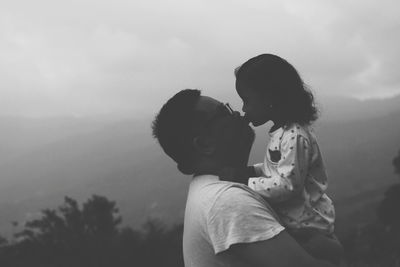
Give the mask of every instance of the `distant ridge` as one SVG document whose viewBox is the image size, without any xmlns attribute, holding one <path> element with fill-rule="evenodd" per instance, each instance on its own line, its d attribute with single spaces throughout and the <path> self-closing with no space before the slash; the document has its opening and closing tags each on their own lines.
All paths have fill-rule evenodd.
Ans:
<svg viewBox="0 0 400 267">
<path fill-rule="evenodd" d="M 400 110 L 400 94 L 391 98 L 360 100 L 354 98 L 335 96 L 322 96 L 316 99 L 316 100 L 321 112 L 321 120 L 336 121 L 347 121 L 369 119 L 381 117 Z"/>
<path fill-rule="evenodd" d="M 158 216 L 171 223 L 181 221 L 190 177 L 185 177 L 179 173 L 174 162 L 165 155 L 151 136 L 150 123 L 152 118 L 111 120 L 83 118 L 45 120 L 22 118 L 4 118 L 0 119 L 0 127 L 5 138 L 0 139 L 0 148 L 8 148 L 8 150 L 0 150 L 0 158 L 7 159 L 0 161 L 0 233 L 10 230 L 10 221 L 15 220 L 22 221 L 41 209 L 61 202 L 64 195 L 69 195 L 79 200 L 87 199 L 93 193 L 102 194 L 118 202 L 126 223 L 137 226 L 145 220 L 147 216 Z M 400 148 L 400 96 L 392 99 L 362 101 L 351 99 L 330 99 L 322 112 L 322 116 L 315 126 L 320 145 L 326 161 L 330 179 L 329 193 L 336 201 L 344 198 L 362 201 L 365 192 L 391 184 L 397 179 L 392 170 L 391 161 Z M 268 127 L 257 128 L 257 138 L 251 154 L 252 162 L 261 161 L 264 153 Z M 17 148 L 19 152 L 10 158 L 8 153 Z M 18 127 L 24 125 L 29 127 Z"/>
</svg>

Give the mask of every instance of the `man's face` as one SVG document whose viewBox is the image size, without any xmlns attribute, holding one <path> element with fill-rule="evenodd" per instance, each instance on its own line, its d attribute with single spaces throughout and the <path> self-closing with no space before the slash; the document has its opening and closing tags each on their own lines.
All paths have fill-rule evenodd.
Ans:
<svg viewBox="0 0 400 267">
<path fill-rule="evenodd" d="M 207 124 L 203 126 L 208 133 L 215 141 L 215 154 L 217 159 L 222 163 L 228 165 L 226 166 L 238 167 L 247 165 L 248 160 L 251 147 L 254 140 L 254 132 L 245 120 L 238 112 L 230 112 L 224 104 L 210 97 L 205 96 L 201 96 L 196 106 L 196 110 L 204 114 Z"/>
</svg>

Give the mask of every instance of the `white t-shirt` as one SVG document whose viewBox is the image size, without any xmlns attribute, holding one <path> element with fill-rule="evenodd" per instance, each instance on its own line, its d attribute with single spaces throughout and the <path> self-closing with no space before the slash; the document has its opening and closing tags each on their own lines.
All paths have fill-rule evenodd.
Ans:
<svg viewBox="0 0 400 267">
<path fill-rule="evenodd" d="M 269 239 L 281 232 L 284 228 L 278 221 L 277 217 L 268 204 L 260 195 L 244 185 L 225 181 L 220 181 L 218 177 L 213 175 L 202 175 L 193 178 L 189 188 L 188 196 L 186 205 L 184 225 L 183 246 L 184 261 L 186 267 L 240 266 L 247 266 L 233 255 L 221 252 L 226 251 L 231 245 L 239 243 L 250 243 Z"/>
</svg>

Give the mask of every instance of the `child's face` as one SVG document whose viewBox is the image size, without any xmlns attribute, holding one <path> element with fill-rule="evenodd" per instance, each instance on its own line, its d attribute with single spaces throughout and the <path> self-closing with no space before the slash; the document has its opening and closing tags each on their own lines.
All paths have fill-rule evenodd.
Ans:
<svg viewBox="0 0 400 267">
<path fill-rule="evenodd" d="M 272 119 L 271 116 L 271 103 L 269 99 L 265 96 L 248 87 L 244 84 L 236 83 L 236 89 L 243 102 L 242 110 L 245 114 L 245 118 L 253 124 L 253 126 L 259 126 L 267 122 Z"/>
</svg>

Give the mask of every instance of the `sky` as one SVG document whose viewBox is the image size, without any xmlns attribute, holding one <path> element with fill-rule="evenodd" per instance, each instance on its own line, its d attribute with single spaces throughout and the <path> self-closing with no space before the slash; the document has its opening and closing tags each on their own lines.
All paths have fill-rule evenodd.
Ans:
<svg viewBox="0 0 400 267">
<path fill-rule="evenodd" d="M 200 88 L 204 94 L 219 98 L 236 98 L 233 70 L 249 58 L 264 53 L 277 54 L 292 63 L 317 95 L 344 95 L 361 99 L 390 97 L 400 93 L 400 51 L 400 4 L 393 0 L 325 0 L 248 0 L 244 1 L 230 0 L 112 0 L 67 0 L 15 0 L 0 2 L 0 115 L 50 116 L 59 115 L 85 115 L 129 112 L 138 114 L 155 112 L 170 97 L 180 89 L 189 88 Z"/>
</svg>

